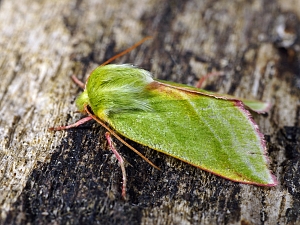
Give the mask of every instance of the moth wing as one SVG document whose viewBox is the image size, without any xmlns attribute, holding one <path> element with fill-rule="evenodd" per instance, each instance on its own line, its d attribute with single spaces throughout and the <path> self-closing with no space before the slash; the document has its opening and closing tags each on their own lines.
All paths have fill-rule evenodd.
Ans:
<svg viewBox="0 0 300 225">
<path fill-rule="evenodd" d="M 275 178 L 268 169 L 268 162 L 263 135 L 259 132 L 258 127 L 250 117 L 249 113 L 244 107 L 242 102 L 236 99 L 228 100 L 193 91 L 194 88 L 184 90 L 181 85 L 173 85 L 167 82 L 159 82 L 155 81 L 147 88 L 150 98 L 144 99 L 152 110 L 142 111 L 134 111 L 122 113 L 117 113 L 110 116 L 108 122 L 114 129 L 122 135 L 134 141 L 191 164 L 202 169 L 231 180 L 238 182 L 254 184 L 264 186 L 275 186 L 277 182 Z"/>
<path fill-rule="evenodd" d="M 241 98 L 236 97 L 231 95 L 223 94 L 212 92 L 205 90 L 186 85 L 172 82 L 160 80 L 156 80 L 158 81 L 165 84 L 175 86 L 173 87 L 181 88 L 195 92 L 198 92 L 199 94 L 208 95 L 217 98 L 221 98 L 229 100 L 238 100 L 242 101 L 245 106 L 252 111 L 259 113 L 264 113 L 268 111 L 270 109 L 271 105 L 269 102 L 265 102 L 257 100 Z"/>
</svg>

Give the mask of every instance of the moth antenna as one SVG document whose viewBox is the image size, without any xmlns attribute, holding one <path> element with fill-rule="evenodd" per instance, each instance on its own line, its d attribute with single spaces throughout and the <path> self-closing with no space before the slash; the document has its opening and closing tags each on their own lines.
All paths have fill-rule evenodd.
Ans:
<svg viewBox="0 0 300 225">
<path fill-rule="evenodd" d="M 132 46 L 125 50 L 112 57 L 103 63 L 99 66 L 100 67 L 108 64 L 114 60 L 126 54 L 134 49 L 140 45 L 144 42 L 149 39 L 153 39 L 152 38 L 151 36 L 148 36 L 144 38 Z M 89 77 L 98 67 L 97 66 L 90 74 L 87 78 L 88 81 Z"/>
<path fill-rule="evenodd" d="M 84 108 L 87 113 L 88 113 L 89 117 L 90 117 L 100 124 L 102 126 L 108 131 L 117 139 L 122 143 L 133 151 L 148 163 L 153 167 L 159 170 L 161 169 L 155 165 L 148 159 L 138 151 L 130 145 L 125 141 L 111 129 L 103 122 L 98 118 L 92 114 L 91 113 L 87 107 L 87 105 L 84 105 Z"/>
<path fill-rule="evenodd" d="M 122 56 L 126 54 L 134 49 L 140 45 L 147 40 L 152 38 L 153 37 L 149 36 L 144 38 L 143 39 L 127 49 L 123 51 L 112 57 L 100 65 L 101 66 L 103 66 Z"/>
</svg>

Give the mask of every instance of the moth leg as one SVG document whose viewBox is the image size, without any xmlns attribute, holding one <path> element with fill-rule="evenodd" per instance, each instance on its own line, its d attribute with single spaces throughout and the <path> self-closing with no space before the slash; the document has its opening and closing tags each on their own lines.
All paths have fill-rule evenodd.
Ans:
<svg viewBox="0 0 300 225">
<path fill-rule="evenodd" d="M 108 142 L 110 148 L 115 155 L 118 161 L 122 171 L 123 180 L 122 187 L 122 195 L 123 199 L 126 199 L 126 185 L 127 181 L 125 168 L 124 161 L 122 157 L 117 151 L 115 148 L 109 132 L 107 132 L 106 131 L 105 136 Z"/>
<path fill-rule="evenodd" d="M 49 128 L 49 130 L 56 131 L 64 130 L 77 127 L 80 125 L 81 125 L 93 119 L 92 117 L 88 116 L 84 118 L 83 118 L 76 122 L 76 123 L 65 126 L 53 127 Z"/>
<path fill-rule="evenodd" d="M 111 134 L 122 143 L 137 154 L 143 159 L 147 162 L 152 166 L 157 169 L 160 170 L 160 168 L 155 165 L 148 159 L 138 151 L 130 145 L 125 141 L 111 129 L 103 122 L 97 117 L 90 112 L 87 106 L 88 105 L 84 105 L 85 110 L 88 115 L 97 122 L 103 127 Z"/>
<path fill-rule="evenodd" d="M 215 71 L 217 72 L 212 72 L 207 74 L 199 79 L 199 80 L 196 85 L 197 88 L 202 88 L 203 86 L 204 81 L 208 79 L 209 77 L 216 76 L 222 76 L 226 74 L 222 71 Z"/>
<path fill-rule="evenodd" d="M 75 83 L 80 87 L 83 89 L 85 88 L 85 84 L 81 81 L 74 75 L 71 76 L 71 77 L 74 82 Z"/>
</svg>

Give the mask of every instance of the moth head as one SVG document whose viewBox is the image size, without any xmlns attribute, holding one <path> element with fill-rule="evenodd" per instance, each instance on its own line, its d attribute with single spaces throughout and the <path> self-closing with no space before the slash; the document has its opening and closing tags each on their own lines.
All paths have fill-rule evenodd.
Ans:
<svg viewBox="0 0 300 225">
<path fill-rule="evenodd" d="M 84 108 L 85 105 L 90 105 L 89 102 L 89 98 L 86 90 L 85 88 L 84 92 L 79 95 L 76 100 L 76 105 L 78 109 L 80 112 L 84 112 L 85 111 Z"/>
</svg>

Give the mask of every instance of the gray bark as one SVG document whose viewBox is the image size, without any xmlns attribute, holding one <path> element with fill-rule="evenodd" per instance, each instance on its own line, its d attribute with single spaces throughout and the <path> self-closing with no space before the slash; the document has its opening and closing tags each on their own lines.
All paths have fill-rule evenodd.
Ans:
<svg viewBox="0 0 300 225">
<path fill-rule="evenodd" d="M 217 1 L 211 0 L 168 1 L 148 0 L 137 1 L 101 0 L 74 1 L 68 0 L 59 1 L 43 0 L 39 1 L 21 0 L 17 2 L 2 0 L 0 7 L 0 69 L 1 73 L 0 92 L 0 147 L 0 223 L 5 224 L 209 224 L 297 224 L 300 217 L 299 151 L 300 135 L 300 68 L 299 64 L 300 50 L 299 28 L 300 1 L 287 0 L 269 1 L 252 0 Z M 120 195 L 122 174 L 114 155 L 108 150 L 104 136 L 105 130 L 95 123 L 91 122 L 79 128 L 61 132 L 48 132 L 49 127 L 73 123 L 82 117 L 76 111 L 74 100 L 81 90 L 69 79 L 73 73 L 83 80 L 99 64 L 148 35 L 153 36 L 153 40 L 148 41 L 133 51 L 115 61 L 115 63 L 130 63 L 151 71 L 156 78 L 194 85 L 200 77 L 212 71 L 224 71 L 226 75 L 207 80 L 205 87 L 210 90 L 246 98 L 269 101 L 274 105 L 267 115 L 253 115 L 267 141 L 271 169 L 279 180 L 278 186 L 267 188 L 235 183 L 203 171 L 185 163 L 129 141 L 136 148 L 163 170 L 154 169 L 134 153 L 116 141 L 117 147 L 128 163 L 126 168 L 128 180 L 128 201 L 123 201 Z"/>
</svg>

